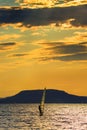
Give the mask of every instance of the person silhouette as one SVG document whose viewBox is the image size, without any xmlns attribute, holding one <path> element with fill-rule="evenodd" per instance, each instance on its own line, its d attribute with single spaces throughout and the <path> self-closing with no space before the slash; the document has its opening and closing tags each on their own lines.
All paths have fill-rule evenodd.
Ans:
<svg viewBox="0 0 87 130">
<path fill-rule="evenodd" d="M 44 115 L 43 114 L 43 113 L 41 109 L 41 106 L 39 104 L 39 108 L 40 116 Z"/>
</svg>

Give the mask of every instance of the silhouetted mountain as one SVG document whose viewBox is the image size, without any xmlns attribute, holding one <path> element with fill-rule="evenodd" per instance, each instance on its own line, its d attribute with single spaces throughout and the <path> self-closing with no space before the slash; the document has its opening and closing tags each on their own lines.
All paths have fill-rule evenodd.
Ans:
<svg viewBox="0 0 87 130">
<path fill-rule="evenodd" d="M 72 95 L 67 93 L 63 91 L 55 90 L 51 89 L 47 89 L 46 92 L 46 98 L 45 102 L 48 103 L 87 103 L 87 97 L 81 96 Z M 2 98 L 0 99 L 0 103 L 40 103 L 41 98 L 42 96 L 43 90 L 25 90 L 27 91 L 22 91 L 19 93 L 15 95 L 10 97 Z"/>
</svg>

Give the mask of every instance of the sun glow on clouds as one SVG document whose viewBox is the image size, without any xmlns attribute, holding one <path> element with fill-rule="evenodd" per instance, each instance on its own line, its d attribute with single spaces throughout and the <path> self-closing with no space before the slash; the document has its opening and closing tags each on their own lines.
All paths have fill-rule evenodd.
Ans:
<svg viewBox="0 0 87 130">
<path fill-rule="evenodd" d="M 19 34 L 14 34 L 8 35 L 10 34 L 3 34 L 5 35 L 0 35 L 0 39 L 1 41 L 10 40 L 8 39 L 13 40 L 21 37 L 21 35 Z"/>
<path fill-rule="evenodd" d="M 53 4 L 54 6 L 56 2 L 57 4 L 57 0 L 23 0 L 22 3 L 22 5 L 30 5 L 35 6 L 35 4 L 38 8 L 40 6 L 44 6 L 51 7 Z"/>
<path fill-rule="evenodd" d="M 27 7 L 26 6 L 30 8 L 40 8 L 49 7 L 47 8 L 52 7 L 62 7 L 73 6 L 82 5 L 87 3 L 87 0 L 16 0 L 16 2 L 21 3 L 19 4 L 23 7 Z"/>
<path fill-rule="evenodd" d="M 80 5 L 87 4 L 87 0 L 7 0 L 5 1 L 1 1 L 0 5 L 1 3 L 1 7 L 2 6 L 6 8 L 9 8 L 13 6 L 13 4 L 15 8 L 16 7 L 20 6 L 22 8 L 27 8 L 25 7 L 30 8 L 42 8 L 49 7 L 47 8 L 54 7 L 60 7 L 75 6 Z"/>
<path fill-rule="evenodd" d="M 30 52 L 30 56 L 33 60 L 34 59 L 45 62 L 48 61 L 63 61 L 67 62 L 66 61 L 70 62 L 72 61 L 76 62 L 79 61 L 83 61 L 83 59 L 85 63 L 87 59 L 87 33 L 85 32 L 83 33 L 79 32 L 75 32 L 74 36 L 70 37 L 71 38 L 66 37 L 64 40 L 54 41 L 49 42 L 47 41 L 39 41 L 36 43 L 34 43 L 40 46 L 40 48 L 38 49 L 36 49 Z M 71 56 L 71 60 L 70 58 Z"/>
<path fill-rule="evenodd" d="M 58 5 L 60 7 L 62 7 L 75 6 L 87 4 L 87 1 L 85 0 L 65 0 L 63 3 Z"/>
</svg>

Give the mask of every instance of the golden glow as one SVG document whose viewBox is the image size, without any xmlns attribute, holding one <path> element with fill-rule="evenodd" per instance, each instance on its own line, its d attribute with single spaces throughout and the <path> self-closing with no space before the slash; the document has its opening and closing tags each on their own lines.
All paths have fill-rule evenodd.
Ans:
<svg viewBox="0 0 87 130">
<path fill-rule="evenodd" d="M 87 2 L 86 0 L 16 0 L 17 3 L 20 3 L 20 6 L 25 8 L 25 7 L 29 8 L 27 7 L 32 8 L 37 8 L 40 7 L 38 8 L 51 7 L 61 7 L 74 6 L 86 4 Z"/>
<path fill-rule="evenodd" d="M 54 4 L 52 3 L 56 3 L 58 1 L 56 0 L 42 0 L 44 1 L 40 0 L 23 0 L 23 3 L 28 3 L 29 4 L 33 3 L 36 4 L 34 3 L 38 4 L 39 3 L 45 5 L 49 5 L 47 6 Z"/>
<path fill-rule="evenodd" d="M 3 20 L 0 20 L 0 97 L 10 96 L 23 90 L 39 89 L 43 89 L 44 85 L 48 89 L 52 88 L 53 89 L 63 90 L 69 93 L 79 95 L 87 95 L 87 90 L 86 92 L 87 86 L 87 22 L 86 18 L 87 10 L 85 4 L 87 4 L 87 0 L 58 0 L 15 0 L 14 4 L 20 5 L 18 7 L 8 6 L 0 7 L 0 16 Z M 4 12 L 5 9 L 5 14 Z"/>
</svg>

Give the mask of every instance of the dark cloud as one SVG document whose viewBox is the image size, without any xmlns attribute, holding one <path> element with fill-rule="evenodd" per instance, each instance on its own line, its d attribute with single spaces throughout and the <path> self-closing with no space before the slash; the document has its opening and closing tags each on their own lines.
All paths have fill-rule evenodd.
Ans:
<svg viewBox="0 0 87 130">
<path fill-rule="evenodd" d="M 55 45 L 46 49 L 49 50 L 53 51 L 55 54 L 69 54 L 83 52 L 87 52 L 87 46 L 86 46 L 83 44 L 69 44 L 61 45 L 57 44 L 59 45 L 55 44 L 57 45 L 53 44 Z M 50 42 L 50 44 L 51 44 L 51 43 Z"/>
<path fill-rule="evenodd" d="M 83 60 L 87 60 L 87 53 L 77 53 L 79 54 L 74 54 L 65 56 L 55 57 L 54 60 L 58 60 L 58 59 L 62 61 L 72 61 Z"/>
<path fill-rule="evenodd" d="M 65 61 L 72 61 L 83 60 L 87 60 L 87 53 L 79 53 L 77 54 L 69 55 L 67 56 L 63 56 L 59 57 L 60 60 Z"/>
<path fill-rule="evenodd" d="M 14 42 L 9 42 L 7 43 L 0 43 L 0 46 L 12 46 L 17 44 Z"/>
<path fill-rule="evenodd" d="M 59 42 L 54 42 L 50 43 L 45 43 L 45 48 L 43 48 L 45 51 L 45 55 L 47 51 L 47 55 L 48 53 L 49 55 L 43 57 L 42 55 L 41 60 L 45 61 L 46 60 L 54 60 L 69 61 L 83 60 L 87 60 L 87 42 L 77 43 L 79 44 L 74 44 L 66 43 L 68 44 L 61 42 L 57 43 Z M 42 45 L 44 45 L 43 43 Z"/>
<path fill-rule="evenodd" d="M 15 46 L 17 44 L 14 42 L 8 42 L 6 43 L 0 43 L 0 50 L 4 50 L 8 48 L 9 47 Z"/>
<path fill-rule="evenodd" d="M 82 42 L 78 44 L 87 45 L 87 42 Z"/>
<path fill-rule="evenodd" d="M 69 19 L 75 19 L 70 23 L 74 26 L 87 26 L 87 18 L 86 20 L 87 12 L 87 5 L 80 5 L 78 6 L 66 7 L 62 7 L 48 8 L 36 9 L 32 9 L 22 8 L 24 9 L 19 8 L 15 8 L 15 7 L 10 9 L 6 9 L 4 8 L 0 9 L 0 22 L 1 26 L 3 24 L 12 24 L 19 23 L 19 22 L 23 24 L 24 26 L 28 27 L 35 26 L 39 26 L 48 25 L 52 23 L 55 23 L 56 27 L 57 25 L 58 27 L 60 22 L 64 22 Z"/>
<path fill-rule="evenodd" d="M 22 57 L 28 55 L 28 54 L 21 53 L 17 53 L 17 54 L 10 55 L 13 57 Z"/>
<path fill-rule="evenodd" d="M 62 56 L 56 56 L 48 57 L 44 57 L 40 58 L 40 60 L 45 61 L 50 60 L 54 60 L 67 61 L 78 61 L 87 60 L 87 53 L 77 53 L 79 54 L 74 54 Z"/>
</svg>

